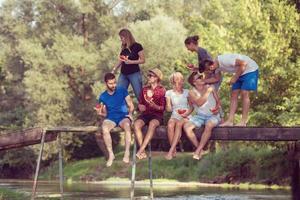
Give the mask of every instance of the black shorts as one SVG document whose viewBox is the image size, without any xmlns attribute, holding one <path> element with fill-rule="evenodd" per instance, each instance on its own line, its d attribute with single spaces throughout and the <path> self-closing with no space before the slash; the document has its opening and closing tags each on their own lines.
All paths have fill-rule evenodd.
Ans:
<svg viewBox="0 0 300 200">
<path fill-rule="evenodd" d="M 149 122 L 154 119 L 158 120 L 159 121 L 159 125 L 162 125 L 163 123 L 163 117 L 160 117 L 156 115 L 152 114 L 142 114 L 136 119 L 140 119 L 147 125 L 149 125 Z"/>
</svg>

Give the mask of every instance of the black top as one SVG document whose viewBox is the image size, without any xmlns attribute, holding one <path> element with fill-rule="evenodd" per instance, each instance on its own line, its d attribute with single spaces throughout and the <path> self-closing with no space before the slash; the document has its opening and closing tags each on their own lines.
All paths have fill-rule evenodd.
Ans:
<svg viewBox="0 0 300 200">
<path fill-rule="evenodd" d="M 139 58 L 139 57 L 138 53 L 143 50 L 143 48 L 141 44 L 135 42 L 135 43 L 132 44 L 129 49 L 127 48 L 123 49 L 120 54 L 121 55 L 128 56 L 128 59 L 131 60 L 138 60 Z M 139 65 L 137 64 L 125 64 L 125 62 L 122 62 L 121 69 L 121 73 L 125 75 L 127 75 L 140 71 Z"/>
</svg>

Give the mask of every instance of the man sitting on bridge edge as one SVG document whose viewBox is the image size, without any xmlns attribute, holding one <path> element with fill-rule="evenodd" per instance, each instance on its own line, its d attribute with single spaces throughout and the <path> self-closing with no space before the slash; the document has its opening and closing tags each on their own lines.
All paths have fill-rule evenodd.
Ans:
<svg viewBox="0 0 300 200">
<path fill-rule="evenodd" d="M 127 90 L 121 87 L 116 87 L 116 79 L 114 74 L 110 73 L 106 73 L 104 79 L 106 86 L 106 90 L 100 95 L 99 100 L 100 105 L 95 108 L 99 115 L 105 117 L 102 126 L 102 131 L 104 142 L 108 151 L 109 156 L 106 164 L 107 168 L 111 166 L 115 158 L 112 147 L 112 140 L 110 132 L 114 127 L 119 126 L 125 131 L 125 151 L 123 159 L 124 163 L 129 163 L 130 159 L 130 153 L 131 131 L 132 113 L 134 109 L 134 106 L 131 98 Z"/>
</svg>

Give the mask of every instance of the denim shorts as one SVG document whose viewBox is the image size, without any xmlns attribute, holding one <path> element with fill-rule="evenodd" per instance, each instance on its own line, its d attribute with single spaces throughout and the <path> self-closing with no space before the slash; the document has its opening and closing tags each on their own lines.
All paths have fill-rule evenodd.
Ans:
<svg viewBox="0 0 300 200">
<path fill-rule="evenodd" d="M 249 91 L 252 90 L 256 91 L 257 89 L 259 73 L 257 69 L 256 71 L 245 74 L 239 77 L 237 81 L 232 85 L 232 90 L 236 90 L 238 89 L 245 90 Z"/>
<path fill-rule="evenodd" d="M 193 116 L 188 120 L 191 122 L 197 127 L 202 127 L 200 126 L 205 125 L 209 122 L 212 122 L 213 123 L 217 126 L 220 122 L 221 121 L 219 113 L 218 115 L 210 115 L 198 114 Z"/>
</svg>

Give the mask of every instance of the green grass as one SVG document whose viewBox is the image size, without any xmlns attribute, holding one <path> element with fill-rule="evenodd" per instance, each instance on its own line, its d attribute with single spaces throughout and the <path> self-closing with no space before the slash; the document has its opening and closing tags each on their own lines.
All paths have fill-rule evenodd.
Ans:
<svg viewBox="0 0 300 200">
<path fill-rule="evenodd" d="M 25 194 L 13 191 L 8 189 L 0 188 L 0 200 L 23 200 L 27 198 L 28 200 L 28 198 Z"/>
<path fill-rule="evenodd" d="M 289 181 L 289 174 L 286 173 L 289 167 L 288 162 L 282 152 L 271 148 L 256 148 L 249 146 L 240 147 L 239 145 L 232 145 L 226 149 L 205 155 L 201 161 L 192 159 L 191 153 L 178 153 L 176 158 L 170 161 L 164 159 L 164 153 L 154 154 L 152 167 L 153 169 L 153 177 L 156 181 L 157 179 L 185 182 L 225 183 L 224 187 L 226 187 L 226 183 L 237 184 L 246 183 L 240 187 L 250 188 L 254 187 L 256 188 L 265 187 L 266 184 L 275 188 L 278 185 L 288 185 Z M 128 180 L 131 174 L 131 166 L 127 165 L 122 162 L 123 152 L 116 153 L 116 159 L 111 167 L 107 168 L 105 165 L 106 162 L 104 158 L 98 158 L 67 163 L 64 167 L 64 174 L 70 184 L 73 181 L 99 181 L 108 180 L 112 181 L 121 178 L 121 180 Z M 148 160 L 137 160 L 136 176 L 136 180 L 144 180 L 149 179 L 148 170 Z M 54 163 L 51 167 L 42 171 L 41 179 L 54 179 L 58 180 L 58 164 Z M 254 186 L 253 183 L 257 184 Z"/>
</svg>

